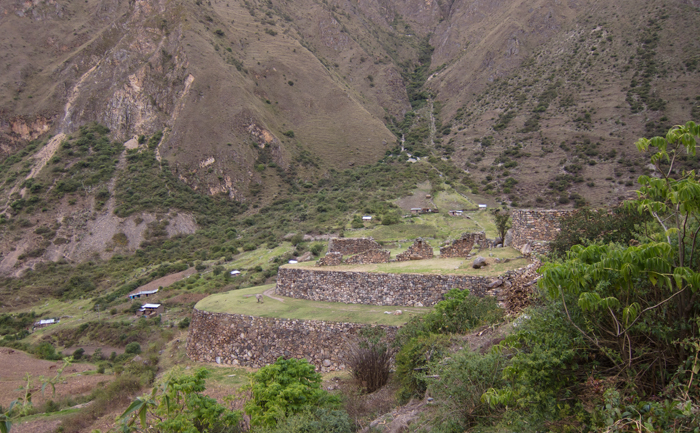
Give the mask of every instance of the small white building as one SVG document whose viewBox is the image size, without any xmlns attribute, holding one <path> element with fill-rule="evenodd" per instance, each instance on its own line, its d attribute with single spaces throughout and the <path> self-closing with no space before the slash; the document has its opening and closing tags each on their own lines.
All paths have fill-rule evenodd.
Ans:
<svg viewBox="0 0 700 433">
<path fill-rule="evenodd" d="M 478 208 L 481 210 L 482 209 L 486 209 L 487 207 L 487 205 L 485 204 L 478 204 Z"/>
<path fill-rule="evenodd" d="M 236 270 L 232 270 L 230 273 L 231 276 L 238 276 L 242 273 L 240 271 Z"/>
<path fill-rule="evenodd" d="M 144 304 L 139 310 L 138 313 L 143 316 L 155 316 L 155 315 L 163 313 L 164 311 L 162 304 L 154 304 L 146 303 L 148 304 Z"/>
<path fill-rule="evenodd" d="M 34 323 L 33 326 L 34 329 L 38 329 L 46 327 L 55 324 L 59 322 L 59 319 L 43 319 Z"/>
<path fill-rule="evenodd" d="M 366 215 L 362 217 L 362 220 L 365 221 L 370 221 L 372 220 L 372 216 Z"/>
<path fill-rule="evenodd" d="M 152 290 L 144 290 L 133 293 L 128 295 L 129 299 L 132 299 L 130 300 L 141 298 L 142 296 L 147 297 L 151 295 L 156 294 L 159 290 L 160 289 L 156 289 Z"/>
</svg>

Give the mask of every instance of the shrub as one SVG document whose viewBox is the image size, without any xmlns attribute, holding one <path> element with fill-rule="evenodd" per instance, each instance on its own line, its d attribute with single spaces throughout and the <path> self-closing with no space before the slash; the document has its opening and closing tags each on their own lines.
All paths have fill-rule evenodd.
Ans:
<svg viewBox="0 0 700 433">
<path fill-rule="evenodd" d="M 72 355 L 75 361 L 76 360 L 80 360 L 85 352 L 83 348 L 79 348 L 75 350 Z"/>
<path fill-rule="evenodd" d="M 178 323 L 178 328 L 181 329 L 185 329 L 189 327 L 190 323 L 190 319 L 191 318 L 187 317 Z"/>
<path fill-rule="evenodd" d="M 353 377 L 357 379 L 367 391 L 371 393 L 385 385 L 389 378 L 393 356 L 395 351 L 386 339 L 386 335 L 383 328 L 367 326 L 360 329 L 355 340 L 350 342 L 346 348 L 343 358 L 344 362 L 348 365 L 352 373 Z"/>
<path fill-rule="evenodd" d="M 502 374 L 507 359 L 498 353 L 491 353 L 484 355 L 464 350 L 436 365 L 430 370 L 431 376 L 439 376 L 440 380 L 432 382 L 428 388 L 430 393 L 438 402 L 433 431 L 461 432 L 467 431 L 478 423 L 483 423 L 485 417 L 497 411 L 482 400 L 482 396 L 488 389 L 499 386 L 503 383 Z"/>
<path fill-rule="evenodd" d="M 448 336 L 432 333 L 425 336 L 420 336 L 413 338 L 400 349 L 396 356 L 396 374 L 401 385 L 399 392 L 399 397 L 404 401 L 415 395 L 420 396 L 424 393 L 427 388 L 427 382 L 425 376 L 430 364 L 443 358 L 448 352 L 450 340 Z"/>
<path fill-rule="evenodd" d="M 142 352 L 142 350 L 140 344 L 136 342 L 132 342 L 128 344 L 127 344 L 125 348 L 125 353 L 130 354 L 138 354 Z"/>
<path fill-rule="evenodd" d="M 337 405 L 339 401 L 338 397 L 331 396 L 321 388 L 321 375 L 315 372 L 315 368 L 304 359 L 285 359 L 280 356 L 275 363 L 264 367 L 252 375 L 251 391 L 252 397 L 245 405 L 245 410 L 251 417 L 251 424 L 271 427 L 276 425 L 278 420 L 314 407 L 331 407 Z"/>
<path fill-rule="evenodd" d="M 51 343 L 47 342 L 42 342 L 34 349 L 34 353 L 38 358 L 48 360 L 58 360 L 62 359 L 62 355 L 56 352 L 55 347 Z"/>
<path fill-rule="evenodd" d="M 309 409 L 305 411 L 285 418 L 279 421 L 275 427 L 268 428 L 264 427 L 251 430 L 255 433 L 352 433 L 354 429 L 353 423 L 348 414 L 343 410 L 337 410 L 319 408 L 315 409 Z"/>
</svg>

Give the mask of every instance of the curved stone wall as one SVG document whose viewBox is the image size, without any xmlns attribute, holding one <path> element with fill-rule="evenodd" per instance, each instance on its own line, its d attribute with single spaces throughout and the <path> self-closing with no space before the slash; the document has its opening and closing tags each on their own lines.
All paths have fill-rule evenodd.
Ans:
<svg viewBox="0 0 700 433">
<path fill-rule="evenodd" d="M 385 306 L 432 306 L 443 299 L 443 294 L 453 288 L 467 289 L 476 296 L 485 296 L 493 280 L 500 279 L 507 284 L 512 284 L 526 274 L 535 278 L 535 271 L 539 266 L 539 262 L 509 272 L 497 277 L 455 275 L 407 274 L 334 271 L 328 270 L 280 267 L 278 271 L 276 293 L 280 295 L 300 299 L 319 301 L 365 304 Z M 497 296 L 499 293 L 487 293 Z"/>
<path fill-rule="evenodd" d="M 283 319 L 201 311 L 195 308 L 192 315 L 187 344 L 187 353 L 191 360 L 257 368 L 273 363 L 280 356 L 287 358 L 305 358 L 320 371 L 331 371 L 345 369 L 340 357 L 345 341 L 366 325 L 353 323 Z M 377 324 L 393 339 L 398 327 Z"/>
</svg>

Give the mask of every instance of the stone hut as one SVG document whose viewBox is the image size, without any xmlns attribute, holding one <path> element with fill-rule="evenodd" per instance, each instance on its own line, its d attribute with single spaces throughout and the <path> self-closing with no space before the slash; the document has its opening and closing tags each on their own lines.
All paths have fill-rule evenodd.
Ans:
<svg viewBox="0 0 700 433">
<path fill-rule="evenodd" d="M 440 257 L 444 258 L 467 257 L 476 243 L 483 245 L 486 241 L 486 237 L 484 232 L 478 232 L 476 233 L 464 233 L 460 238 L 456 240 L 449 246 L 440 248 Z"/>
<path fill-rule="evenodd" d="M 433 249 L 428 242 L 425 241 L 421 238 L 417 238 L 414 242 L 405 252 L 401 253 L 396 256 L 396 260 L 400 262 L 403 261 L 414 260 L 418 260 L 429 259 L 434 257 Z"/>
<path fill-rule="evenodd" d="M 371 238 L 333 238 L 329 240 L 328 252 L 337 252 L 343 255 L 352 255 L 375 249 L 381 249 L 380 245 L 370 237 Z"/>
<path fill-rule="evenodd" d="M 317 261 L 316 266 L 336 266 L 342 264 L 342 254 L 338 252 L 327 252 L 325 256 L 321 258 Z"/>
<path fill-rule="evenodd" d="M 543 254 L 547 253 L 549 249 L 548 243 L 555 239 L 560 230 L 560 221 L 562 217 L 571 213 L 569 210 L 514 210 L 511 212 L 512 224 L 510 231 L 512 238 L 511 245 L 515 248 L 521 250 L 526 244 L 530 244 L 532 251 Z"/>
</svg>

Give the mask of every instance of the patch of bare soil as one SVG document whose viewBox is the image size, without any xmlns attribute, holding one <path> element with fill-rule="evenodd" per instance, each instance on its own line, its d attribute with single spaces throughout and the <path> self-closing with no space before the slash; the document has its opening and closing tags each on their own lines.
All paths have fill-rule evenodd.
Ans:
<svg viewBox="0 0 700 433">
<path fill-rule="evenodd" d="M 49 432 L 53 432 L 57 430 L 61 423 L 61 420 L 57 418 L 51 419 L 37 419 L 27 422 L 17 424 L 13 424 L 11 429 L 12 433 L 28 433 Z"/>
<path fill-rule="evenodd" d="M 427 181 L 418 185 L 418 187 L 411 196 L 403 197 L 396 201 L 396 205 L 408 213 L 411 208 L 420 208 L 435 207 L 431 199 L 427 198 L 431 189 L 430 182 Z"/>
<path fill-rule="evenodd" d="M 167 275 L 163 277 L 152 281 L 134 290 L 131 294 L 137 293 L 143 291 L 148 291 L 157 289 L 160 287 L 167 287 L 197 272 L 193 267 L 180 272 L 172 274 Z"/>
<path fill-rule="evenodd" d="M 182 293 L 175 296 L 165 301 L 166 305 L 183 305 L 196 303 L 208 296 L 208 294 L 198 293 Z"/>
<path fill-rule="evenodd" d="M 74 364 L 69 366 L 63 371 L 62 380 L 56 386 L 56 393 L 53 397 L 51 391 L 47 389 L 45 395 L 41 394 L 41 382 L 39 377 L 51 378 L 55 376 L 58 369 L 62 366 L 62 362 L 48 361 L 36 359 L 30 355 L 20 351 L 7 348 L 0 348 L 0 405 L 7 407 L 13 400 L 24 396 L 24 392 L 18 389 L 28 384 L 25 378 L 27 374 L 31 375 L 32 400 L 35 405 L 39 405 L 49 399 L 55 399 L 65 396 L 76 396 L 89 393 L 101 382 L 107 382 L 111 380 L 110 376 L 95 374 L 87 375 L 83 374 L 88 371 L 94 370 L 94 366 L 86 364 Z"/>
</svg>

